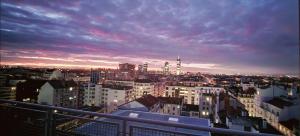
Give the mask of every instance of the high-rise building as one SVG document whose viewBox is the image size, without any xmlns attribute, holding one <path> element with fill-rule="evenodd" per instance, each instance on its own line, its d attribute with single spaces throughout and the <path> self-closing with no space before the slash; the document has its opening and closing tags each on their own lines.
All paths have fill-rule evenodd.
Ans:
<svg viewBox="0 0 300 136">
<path fill-rule="evenodd" d="M 135 66 L 134 64 L 124 63 L 123 64 L 119 64 L 119 73 L 118 78 L 124 80 L 129 80 L 134 78 L 135 76 Z"/>
<path fill-rule="evenodd" d="M 138 66 L 138 72 L 141 73 L 143 72 L 143 65 L 141 64 L 139 65 Z"/>
<path fill-rule="evenodd" d="M 176 75 L 180 75 L 181 73 L 181 60 L 179 56 L 178 55 L 177 62 L 176 71 Z"/>
<path fill-rule="evenodd" d="M 122 72 L 130 72 L 134 71 L 135 67 L 135 65 L 133 64 L 125 63 L 121 63 L 123 64 L 119 64 L 119 70 Z"/>
<path fill-rule="evenodd" d="M 146 63 L 138 65 L 138 72 L 139 74 L 143 74 L 147 73 L 148 65 L 148 63 Z"/>
<path fill-rule="evenodd" d="M 91 75 L 90 82 L 96 84 L 99 82 L 100 78 L 100 72 L 97 70 L 95 70 L 91 69 Z"/>
<path fill-rule="evenodd" d="M 170 65 L 169 67 L 169 62 L 165 62 L 163 69 L 163 73 L 164 75 L 168 75 L 169 73 Z"/>
<path fill-rule="evenodd" d="M 146 73 L 148 68 L 148 63 L 147 62 L 143 64 L 143 72 Z"/>
</svg>

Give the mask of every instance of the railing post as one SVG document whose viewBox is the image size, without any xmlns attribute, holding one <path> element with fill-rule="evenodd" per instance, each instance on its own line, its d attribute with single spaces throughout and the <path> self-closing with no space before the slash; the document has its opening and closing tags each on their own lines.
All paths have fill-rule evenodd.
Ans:
<svg viewBox="0 0 300 136">
<path fill-rule="evenodd" d="M 45 136 L 52 136 L 54 135 L 55 127 L 53 114 L 53 110 L 52 109 L 48 109 L 46 113 L 46 117 L 45 121 L 46 119 L 45 128 Z"/>
<path fill-rule="evenodd" d="M 48 112 L 46 112 L 45 115 L 45 121 L 44 119 L 45 123 L 44 121 L 45 125 L 44 132 L 44 136 L 48 136 L 48 130 L 49 132 L 48 128 L 49 122 L 48 124 L 49 120 L 48 117 L 49 119 L 48 114 Z"/>
<path fill-rule="evenodd" d="M 126 136 L 127 122 L 126 120 L 123 120 L 123 136 Z"/>
</svg>

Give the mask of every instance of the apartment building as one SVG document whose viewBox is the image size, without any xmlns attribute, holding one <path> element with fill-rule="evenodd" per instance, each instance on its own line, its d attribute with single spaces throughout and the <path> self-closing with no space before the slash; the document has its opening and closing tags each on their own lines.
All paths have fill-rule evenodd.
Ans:
<svg viewBox="0 0 300 136">
<path fill-rule="evenodd" d="M 255 88 L 249 87 L 251 88 L 247 88 L 247 89 L 240 92 L 238 92 L 237 97 L 238 100 L 244 105 L 245 105 L 245 108 L 248 112 L 249 116 L 255 116 L 255 107 L 254 96 L 256 92 Z"/>
<path fill-rule="evenodd" d="M 134 81 L 134 96 L 136 99 L 142 97 L 144 95 L 150 94 L 151 95 L 156 97 L 164 95 L 163 94 L 163 92 L 164 88 L 162 83 L 154 81 L 147 79 L 138 79 Z"/>
<path fill-rule="evenodd" d="M 104 85 L 96 85 L 95 100 L 97 104 L 102 105 L 106 108 L 106 112 L 110 113 L 111 112 L 117 109 L 117 107 L 123 104 L 133 100 L 132 96 L 133 90 L 134 89 L 130 86 L 114 85 L 106 84 L 102 84 Z"/>
<path fill-rule="evenodd" d="M 287 89 L 289 88 L 285 88 L 282 86 L 277 86 L 273 85 L 265 87 L 259 88 L 258 88 L 254 98 L 255 102 L 255 116 L 257 117 L 261 117 L 264 119 L 271 125 L 280 132 L 285 135 L 292 136 L 296 135 L 298 133 L 299 135 L 299 127 L 300 113 L 299 111 L 300 107 L 300 103 L 299 94 L 295 94 L 291 95 L 291 91 L 296 91 L 292 90 Z"/>
<path fill-rule="evenodd" d="M 296 128 L 291 127 L 287 127 L 286 123 L 282 123 L 282 122 L 286 122 L 289 120 L 297 120 L 299 121 L 300 114 L 299 109 L 300 109 L 300 105 L 298 104 L 294 104 L 293 102 L 289 101 L 286 99 L 278 97 L 274 97 L 274 98 L 268 101 L 264 102 L 262 102 L 262 105 L 258 107 L 257 108 L 257 116 L 266 119 L 269 124 L 271 125 L 283 134 L 285 135 L 292 136 L 294 135 L 294 130 L 292 130 Z M 298 130 L 296 131 L 299 131 L 299 128 L 297 128 Z"/>
<path fill-rule="evenodd" d="M 165 114 L 180 116 L 181 115 L 183 100 L 182 98 L 168 97 L 157 97 L 159 101 L 160 107 L 159 111 L 157 112 Z"/>
<path fill-rule="evenodd" d="M 96 84 L 90 83 L 86 84 L 85 84 L 83 88 L 84 90 L 84 105 L 93 106 L 99 106 L 99 103 L 96 103 L 96 99 L 95 101 L 96 97 L 95 95 L 96 93 Z"/>
<path fill-rule="evenodd" d="M 41 86 L 40 90 L 36 90 L 39 92 L 38 97 L 38 103 L 41 104 L 46 104 L 56 106 L 67 107 L 76 108 L 77 106 L 77 100 L 79 87 L 78 86 L 74 81 L 56 80 L 50 80 L 45 83 L 45 84 Z"/>
<path fill-rule="evenodd" d="M 226 91 L 222 88 L 218 87 L 207 87 L 195 86 L 191 86 L 183 85 L 185 86 L 171 85 L 167 85 L 165 88 L 165 92 L 164 96 L 167 97 L 175 97 L 179 98 L 181 97 L 183 98 L 183 102 L 184 104 L 188 104 L 199 105 L 199 97 L 201 93 L 213 93 L 220 92 L 224 92 Z"/>
</svg>

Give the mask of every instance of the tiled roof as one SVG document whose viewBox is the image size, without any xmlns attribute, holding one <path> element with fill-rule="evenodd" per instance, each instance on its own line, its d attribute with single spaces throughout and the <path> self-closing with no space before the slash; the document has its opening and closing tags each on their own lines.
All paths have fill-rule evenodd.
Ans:
<svg viewBox="0 0 300 136">
<path fill-rule="evenodd" d="M 181 105 L 181 104 L 183 100 L 183 98 L 169 97 L 158 97 L 158 98 L 161 103 L 168 104 L 176 104 Z"/>
<path fill-rule="evenodd" d="M 149 94 L 150 95 L 145 95 L 135 100 L 149 108 L 151 108 L 151 107 L 159 102 L 159 101 L 160 100 L 155 97 Z"/>
<path fill-rule="evenodd" d="M 273 98 L 272 100 L 270 100 L 266 102 L 272 105 L 280 108 L 284 108 L 286 106 L 287 107 L 293 105 L 293 103 L 289 102 L 277 97 Z"/>
</svg>

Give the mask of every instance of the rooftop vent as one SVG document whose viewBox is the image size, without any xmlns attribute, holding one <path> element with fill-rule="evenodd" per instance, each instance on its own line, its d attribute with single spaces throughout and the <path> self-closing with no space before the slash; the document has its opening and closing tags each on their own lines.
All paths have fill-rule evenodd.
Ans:
<svg viewBox="0 0 300 136">
<path fill-rule="evenodd" d="M 140 114 L 135 113 L 131 113 L 130 112 L 129 117 L 134 118 L 138 118 L 138 115 Z"/>
<path fill-rule="evenodd" d="M 168 121 L 174 122 L 178 122 L 178 118 L 170 117 L 169 117 Z"/>
</svg>

